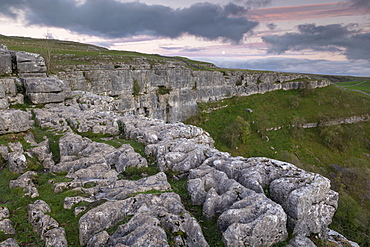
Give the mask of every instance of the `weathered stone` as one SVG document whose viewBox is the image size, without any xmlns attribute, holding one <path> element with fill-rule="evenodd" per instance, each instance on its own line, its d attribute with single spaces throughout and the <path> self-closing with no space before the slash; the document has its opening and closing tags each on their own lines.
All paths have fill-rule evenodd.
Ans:
<svg viewBox="0 0 370 247">
<path fill-rule="evenodd" d="M 66 209 L 71 209 L 74 205 L 84 201 L 85 202 L 91 202 L 96 201 L 85 197 L 79 196 L 75 196 L 77 197 L 66 197 L 63 201 L 63 207 Z"/>
<path fill-rule="evenodd" d="M 59 143 L 60 155 L 63 156 L 71 156 L 76 155 L 81 151 L 86 148 L 89 143 L 92 141 L 87 138 L 84 138 L 79 135 L 71 133 L 67 133 L 62 137 L 60 138 Z"/>
<path fill-rule="evenodd" d="M 25 196 L 29 196 L 32 198 L 38 197 L 39 195 L 38 191 L 35 185 L 32 180 L 33 178 L 37 177 L 37 173 L 33 171 L 28 171 L 20 176 L 15 180 L 11 180 L 9 184 L 10 189 L 12 189 L 18 187 L 23 188 L 26 193 Z"/>
<path fill-rule="evenodd" d="M 0 111 L 0 134 L 13 133 L 25 131 L 29 129 L 33 126 L 33 121 L 30 120 L 30 114 L 26 112 L 19 110 L 15 110 L 12 109 L 8 110 L 4 110 Z"/>
<path fill-rule="evenodd" d="M 0 220 L 0 231 L 5 232 L 3 233 L 8 234 L 12 235 L 16 233 L 15 229 L 11 220 L 7 219 L 2 219 L 4 220 Z"/>
<path fill-rule="evenodd" d="M 204 238 L 200 228 L 196 221 L 186 211 L 181 203 L 181 200 L 179 196 L 173 193 L 166 193 L 159 195 L 141 194 L 124 200 L 112 201 L 107 202 L 93 209 L 86 213 L 81 217 L 79 222 L 80 236 L 80 244 L 83 245 L 87 244 L 94 235 L 112 226 L 125 219 L 126 216 L 134 215 L 138 220 L 142 217 L 139 215 L 144 215 L 156 218 L 160 221 L 163 228 L 173 234 L 180 231 L 186 233 L 184 240 L 187 246 L 195 246 L 194 242 L 199 246 L 208 246 Z M 157 240 L 153 239 L 151 240 L 155 242 Z"/>
<path fill-rule="evenodd" d="M 29 204 L 27 208 L 28 214 L 28 221 L 32 224 L 34 231 L 38 233 L 41 237 L 41 239 L 45 241 L 45 246 L 53 246 L 64 247 L 68 246 L 64 229 L 59 226 L 58 222 L 49 215 L 44 214 L 51 211 L 47 203 L 41 200 L 36 200 L 33 204 Z"/>
<path fill-rule="evenodd" d="M 60 227 L 59 227 L 48 230 L 43 236 L 43 238 L 45 242 L 45 246 L 50 247 L 48 246 L 59 247 L 67 247 L 68 245 L 64 228 Z"/>
<path fill-rule="evenodd" d="M 0 79 L 0 84 L 2 84 L 4 92 L 4 95 L 2 96 L 15 96 L 17 94 L 17 90 L 16 81 L 19 83 L 21 82 L 18 82 L 18 78 L 3 78 L 5 79 Z"/>
<path fill-rule="evenodd" d="M 270 194 L 273 200 L 281 204 L 287 213 L 288 215 L 288 224 L 293 230 L 293 234 L 299 234 L 308 235 L 312 233 L 319 234 L 323 237 L 326 237 L 327 226 L 330 224 L 336 210 L 338 201 L 338 194 L 335 192 L 330 190 L 330 181 L 327 179 L 317 174 L 306 174 L 306 176 L 288 177 L 277 179 L 272 182 L 270 186 Z"/>
<path fill-rule="evenodd" d="M 24 152 L 24 150 L 22 144 L 20 142 L 12 143 L 14 142 L 10 142 L 9 141 L 8 146 L 11 152 L 22 152 L 20 153 Z"/>
<path fill-rule="evenodd" d="M 285 240 L 288 235 L 286 228 L 286 215 L 282 207 L 264 196 L 264 195 L 253 192 L 250 196 L 233 204 L 228 210 L 221 214 L 217 222 L 219 230 L 223 233 L 223 241 L 226 246 L 271 246 Z"/>
<path fill-rule="evenodd" d="M 105 246 L 107 243 L 110 237 L 108 233 L 105 231 L 103 231 L 99 233 L 90 238 L 87 244 L 87 247 L 98 247 Z"/>
<path fill-rule="evenodd" d="M 0 247 L 19 247 L 19 246 L 16 241 L 16 240 L 12 238 L 8 238 L 8 239 L 2 242 L 0 242 Z"/>
<path fill-rule="evenodd" d="M 1 146 L 0 144 L 0 154 L 2 158 L 3 159 L 7 161 L 8 159 L 8 155 L 9 151 L 7 146 L 2 144 Z"/>
<path fill-rule="evenodd" d="M 47 69 L 45 63 L 44 58 L 38 54 L 31 53 L 22 51 L 17 51 L 19 52 L 15 52 L 16 61 L 17 65 L 17 70 L 20 76 L 20 77 L 39 76 L 46 76 L 46 71 Z"/>
<path fill-rule="evenodd" d="M 303 246 L 308 247 L 316 247 L 316 246 L 310 239 L 303 235 L 298 235 L 291 239 L 288 244 L 287 247 L 301 247 Z"/>
<path fill-rule="evenodd" d="M 27 78 L 23 80 L 24 88 L 25 86 L 26 93 L 31 102 L 35 104 L 41 104 L 50 103 L 63 102 L 66 97 L 68 92 L 70 91 L 68 86 L 61 80 L 55 77 L 34 77 L 32 78 Z"/>
<path fill-rule="evenodd" d="M 23 153 L 19 152 L 12 152 L 8 154 L 8 160 L 9 170 L 14 173 L 23 173 L 23 171 L 27 168 L 27 164 L 25 155 Z"/>
<path fill-rule="evenodd" d="M 161 226 L 161 222 L 156 218 L 150 215 L 142 214 L 137 214 L 126 224 L 119 226 L 115 233 L 112 235 L 108 244 L 114 246 L 119 243 L 129 246 L 169 246 L 167 239 L 166 233 Z"/>
<path fill-rule="evenodd" d="M 165 173 L 161 172 L 158 174 L 135 181 L 127 180 L 119 180 L 107 186 L 99 186 L 89 189 L 85 189 L 84 191 L 92 195 L 97 199 L 120 200 L 126 199 L 129 196 L 136 193 L 144 192 L 152 190 L 165 192 L 171 190 L 171 186 L 167 181 L 167 177 Z"/>
<path fill-rule="evenodd" d="M 348 246 L 355 247 L 361 247 L 356 243 L 354 242 L 349 240 L 341 234 L 333 230 L 329 229 L 328 234 L 328 241 L 334 243 L 339 247 L 350 247 Z"/>
<path fill-rule="evenodd" d="M 0 220 L 2 220 L 6 218 L 9 218 L 10 216 L 9 211 L 7 207 L 0 207 Z"/>
<path fill-rule="evenodd" d="M 13 73 L 12 72 L 12 66 L 11 55 L 6 45 L 0 44 L 0 75 L 9 74 Z"/>
</svg>

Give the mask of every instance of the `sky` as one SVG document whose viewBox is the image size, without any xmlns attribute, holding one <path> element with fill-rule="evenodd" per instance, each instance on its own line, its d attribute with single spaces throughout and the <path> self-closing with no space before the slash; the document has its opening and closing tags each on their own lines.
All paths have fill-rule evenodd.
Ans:
<svg viewBox="0 0 370 247">
<path fill-rule="evenodd" d="M 81 0 L 0 0 L 0 34 L 12 36 L 21 36 L 39 38 L 52 38 L 94 44 L 116 50 L 125 50 L 170 56 L 181 56 L 213 63 L 220 67 L 305 73 L 362 76 L 370 76 L 370 0 L 215 0 L 211 1 L 203 0 Z"/>
</svg>

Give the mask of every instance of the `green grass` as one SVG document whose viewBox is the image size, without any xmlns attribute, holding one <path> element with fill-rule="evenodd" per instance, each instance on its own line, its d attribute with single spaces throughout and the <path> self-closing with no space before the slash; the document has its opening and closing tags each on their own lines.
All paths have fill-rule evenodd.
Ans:
<svg viewBox="0 0 370 247">
<path fill-rule="evenodd" d="M 351 81 L 339 82 L 335 84 L 342 87 L 343 87 L 347 89 L 363 91 L 363 92 L 370 93 L 370 79 L 368 78 L 358 78 L 357 80 Z"/>
<path fill-rule="evenodd" d="M 307 90 L 278 91 L 264 94 L 245 97 L 236 97 L 218 102 L 200 105 L 200 113 L 185 122 L 196 125 L 208 131 L 215 141 L 215 145 L 219 150 L 229 152 L 234 156 L 255 157 L 263 156 L 289 162 L 308 171 L 319 173 L 331 179 L 333 189 L 340 193 L 339 207 L 333 221 L 332 228 L 340 232 L 350 239 L 357 242 L 362 246 L 368 246 L 370 233 L 370 202 L 366 197 L 370 192 L 369 180 L 370 174 L 370 122 L 307 129 L 286 127 L 276 131 L 266 131 L 266 128 L 290 125 L 299 122 L 317 122 L 362 115 L 370 113 L 370 97 L 361 93 L 343 90 L 334 86 L 330 86 L 321 89 Z M 207 113 L 207 110 L 227 105 L 227 107 Z M 254 109 L 253 113 L 246 112 L 247 108 Z"/>
</svg>

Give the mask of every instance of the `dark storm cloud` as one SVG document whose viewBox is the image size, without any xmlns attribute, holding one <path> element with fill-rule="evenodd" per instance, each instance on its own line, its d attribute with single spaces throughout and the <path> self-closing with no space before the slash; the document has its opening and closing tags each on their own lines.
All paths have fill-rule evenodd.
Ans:
<svg viewBox="0 0 370 247">
<path fill-rule="evenodd" d="M 204 38 L 208 40 L 215 40 L 220 39 L 237 43 L 243 39 L 243 35 L 257 26 L 258 22 L 250 21 L 246 17 L 237 16 L 242 13 L 246 13 L 247 8 L 231 3 L 225 6 L 221 6 L 210 3 L 203 3 L 195 4 L 187 8 L 175 9 L 160 5 L 148 5 L 144 3 L 136 2 L 118 2 L 114 0 L 91 0 L 79 5 L 72 0 L 1 0 L 1 5 L 6 7 L 0 11 L 9 16 L 9 11 L 12 6 L 16 8 L 24 10 L 25 18 L 28 24 L 55 27 L 65 28 L 75 32 L 80 33 L 112 38 L 127 37 L 144 34 L 161 37 L 177 38 L 185 34 L 189 34 Z"/>
<path fill-rule="evenodd" d="M 270 53 L 275 53 L 280 54 L 290 50 L 296 51 L 309 49 L 317 51 L 342 52 L 350 59 L 361 59 L 370 60 L 370 33 L 360 33 L 360 30 L 355 29 L 356 26 L 352 25 L 345 25 L 335 24 L 323 26 L 317 26 L 313 24 L 298 25 L 298 33 L 287 33 L 281 36 L 275 35 L 262 37 L 263 41 L 271 45 L 268 51 Z"/>
<path fill-rule="evenodd" d="M 349 0 L 349 1 L 352 5 L 352 7 L 360 8 L 364 8 L 370 10 L 370 1 L 368 0 Z"/>
</svg>

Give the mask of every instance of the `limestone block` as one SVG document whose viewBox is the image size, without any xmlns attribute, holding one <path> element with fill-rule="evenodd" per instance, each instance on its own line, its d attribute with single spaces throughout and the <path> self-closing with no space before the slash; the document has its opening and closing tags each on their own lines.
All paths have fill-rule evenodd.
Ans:
<svg viewBox="0 0 370 247">
<path fill-rule="evenodd" d="M 19 247 L 19 246 L 16 241 L 16 240 L 12 238 L 8 238 L 8 239 L 2 242 L 0 242 L 0 247 Z"/>
<path fill-rule="evenodd" d="M 29 129 L 30 129 L 33 124 L 33 123 L 30 119 L 30 114 L 26 112 L 20 110 L 16 110 L 10 109 L 12 110 L 4 110 L 0 111 L 0 134 L 13 133 L 25 131 Z"/>
<path fill-rule="evenodd" d="M 183 232 L 181 241 L 185 243 L 183 246 L 209 246 L 205 240 L 200 227 L 196 221 L 184 208 L 178 195 L 174 193 L 164 193 L 160 195 L 140 194 L 124 200 L 110 201 L 90 210 L 81 217 L 79 221 L 80 244 L 85 245 L 90 241 L 95 243 L 96 235 L 121 221 L 127 216 L 134 215 L 127 225 L 123 225 L 120 229 L 117 229 L 116 235 L 113 234 L 111 240 L 116 241 L 118 245 L 121 241 L 127 241 L 141 243 L 140 241 L 145 241 L 140 246 L 150 246 L 144 243 L 155 243 L 159 241 L 164 244 L 158 246 L 167 246 L 164 232 L 168 231 L 173 235 Z M 150 239 L 147 237 L 150 233 L 156 234 Z M 141 240 L 140 233 L 143 233 L 146 237 Z M 126 234 L 134 231 L 135 234 Z M 121 243 L 126 244 L 127 242 Z"/>
<path fill-rule="evenodd" d="M 5 45 L 1 44 L 0 45 L 0 75 L 9 74 L 13 73 L 12 72 L 12 64 L 11 55 L 8 49 Z"/>
<path fill-rule="evenodd" d="M 0 221 L 0 231 L 4 232 L 6 234 L 15 234 L 16 232 L 14 227 L 12 221 L 8 219 L 5 219 Z"/>
<path fill-rule="evenodd" d="M 37 173 L 33 171 L 28 171 L 20 176 L 15 180 L 11 180 L 9 184 L 10 189 L 12 189 L 18 187 L 23 188 L 26 193 L 25 196 L 29 196 L 32 198 L 38 197 L 39 195 L 38 191 L 35 185 L 32 180 L 33 178 L 37 177 Z"/>
<path fill-rule="evenodd" d="M 20 152 L 12 152 L 8 154 L 8 160 L 9 170 L 14 173 L 23 173 L 23 172 L 27 167 L 27 163 L 26 158 L 24 154 Z"/>
<path fill-rule="evenodd" d="M 21 51 L 16 51 L 15 54 L 17 66 L 18 74 L 19 72 L 20 77 L 37 76 L 46 76 L 46 72 L 47 70 L 44 59 L 41 55 L 38 54 Z"/>
</svg>

